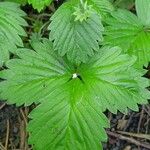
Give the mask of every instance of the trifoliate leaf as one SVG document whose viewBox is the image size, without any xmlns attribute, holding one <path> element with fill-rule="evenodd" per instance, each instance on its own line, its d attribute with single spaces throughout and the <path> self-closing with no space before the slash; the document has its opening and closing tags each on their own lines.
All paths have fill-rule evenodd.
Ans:
<svg viewBox="0 0 150 150">
<path fill-rule="evenodd" d="M 150 27 L 150 1 L 148 0 L 137 0 L 135 1 L 136 5 L 137 15 L 139 19 L 140 19 L 144 26 Z"/>
<path fill-rule="evenodd" d="M 135 57 L 130 57 L 126 54 L 121 54 L 121 50 L 116 47 L 113 48 L 107 47 L 100 49 L 98 53 L 86 64 L 88 65 L 83 64 L 77 68 L 67 62 L 64 58 L 57 56 L 53 50 L 52 43 L 46 39 L 42 43 L 34 41 L 31 41 L 33 48 L 34 46 L 35 51 L 23 49 L 17 51 L 19 58 L 10 60 L 7 65 L 8 69 L 0 72 L 0 77 L 6 80 L 0 82 L 1 96 L 2 99 L 8 99 L 8 103 L 15 103 L 18 105 L 23 105 L 21 104 L 29 105 L 34 102 L 39 104 L 30 115 L 31 120 L 28 126 L 28 131 L 30 132 L 29 143 L 37 150 L 58 150 L 63 149 L 72 150 L 81 149 L 85 150 L 89 149 L 93 149 L 97 150 L 102 149 L 102 145 L 99 141 L 106 141 L 107 137 L 103 128 L 109 127 L 108 122 L 102 111 L 108 109 L 112 112 L 116 113 L 118 109 L 122 112 L 126 112 L 128 108 L 135 110 L 139 110 L 137 104 L 141 104 L 146 103 L 150 95 L 148 91 L 144 88 L 147 86 L 147 80 L 141 77 L 140 73 L 133 69 L 133 65 L 135 61 Z"/>
<path fill-rule="evenodd" d="M 46 40 L 44 40 L 44 43 L 32 43 L 33 47 L 36 48 L 36 52 L 29 50 L 18 50 L 18 56 L 22 59 L 16 59 L 10 60 L 7 65 L 10 69 L 0 72 L 0 76 L 7 80 L 0 83 L 1 88 L 2 92 L 1 95 L 3 99 L 7 99 L 11 103 L 16 103 L 17 105 L 21 105 L 25 102 L 25 105 L 29 105 L 34 102 L 38 103 L 38 102 L 42 103 L 31 113 L 30 117 L 33 119 L 29 124 L 28 129 L 30 131 L 30 135 L 29 142 L 34 145 L 35 150 L 46 149 L 66 149 L 70 150 L 74 148 L 83 149 L 102 149 L 102 144 L 101 146 L 100 141 L 106 141 L 107 137 L 103 127 L 109 127 L 108 120 L 101 111 L 101 109 L 89 96 L 87 88 L 79 78 L 77 77 L 73 79 L 72 76 L 75 70 L 73 66 L 69 66 L 63 59 L 55 55 L 52 50 L 52 43 L 50 43 Z M 5 91 L 7 88 L 7 92 Z"/>
<path fill-rule="evenodd" d="M 137 56 L 137 60 L 136 67 L 138 68 L 142 68 L 143 65 L 147 65 L 150 60 L 150 45 L 148 41 L 149 41 L 150 37 L 150 33 L 147 28 L 144 27 L 144 26 L 138 17 L 132 13 L 126 10 L 120 10 L 120 9 L 115 12 L 112 13 L 112 18 L 107 19 L 107 22 L 108 26 L 106 27 L 104 44 L 107 44 L 115 46 L 117 45 L 121 47 L 124 51 L 125 52 L 131 54 L 129 55 L 133 55 Z"/>
<path fill-rule="evenodd" d="M 47 6 L 54 0 L 28 0 L 28 3 L 31 4 L 32 4 L 33 8 L 37 9 L 39 12 L 46 6 Z"/>
<path fill-rule="evenodd" d="M 52 21 L 49 27 L 50 31 L 51 29 L 50 35 L 50 39 L 55 41 L 54 42 L 54 50 L 57 50 L 59 55 L 63 57 L 66 53 L 67 55 L 69 60 L 76 63 L 85 62 L 87 61 L 89 56 L 93 56 L 94 54 L 94 50 L 97 51 L 99 46 L 98 41 L 102 41 L 102 35 L 103 27 L 101 23 L 100 17 L 93 11 L 89 17 L 85 20 L 81 22 L 79 21 L 75 21 L 75 17 L 76 18 L 73 14 L 74 14 L 76 5 L 74 5 L 71 3 L 66 3 L 58 9 L 52 17 L 51 19 Z"/>
<path fill-rule="evenodd" d="M 27 25 L 26 21 L 22 18 L 23 16 L 24 18 L 25 14 L 19 7 L 19 4 L 8 2 L 0 2 L 0 33 L 4 34 L 4 36 L 6 36 L 8 40 L 12 42 L 18 46 L 22 47 L 23 45 L 23 43 L 20 37 L 21 36 L 26 36 L 26 32 L 23 30 L 22 26 L 27 26 Z"/>
</svg>

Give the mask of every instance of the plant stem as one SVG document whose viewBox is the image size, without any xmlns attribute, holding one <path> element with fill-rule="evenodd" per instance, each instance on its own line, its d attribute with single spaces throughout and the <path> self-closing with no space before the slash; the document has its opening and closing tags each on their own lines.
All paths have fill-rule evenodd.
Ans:
<svg viewBox="0 0 150 150">
<path fill-rule="evenodd" d="M 80 0 L 81 5 L 83 6 L 83 0 Z"/>
<path fill-rule="evenodd" d="M 84 13 L 84 0 L 80 0 L 80 4 L 81 12 Z"/>
</svg>

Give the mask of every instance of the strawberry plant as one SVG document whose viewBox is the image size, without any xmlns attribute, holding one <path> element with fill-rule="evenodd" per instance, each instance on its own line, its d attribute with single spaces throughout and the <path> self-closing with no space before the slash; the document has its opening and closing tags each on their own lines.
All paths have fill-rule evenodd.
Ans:
<svg viewBox="0 0 150 150">
<path fill-rule="evenodd" d="M 2 80 L 0 83 L 0 98 L 10 104 L 29 106 L 34 103 L 36 106 L 29 115 L 30 120 L 27 127 L 29 134 L 28 143 L 32 145 L 33 150 L 86 150 L 92 149 L 97 150 L 103 149 L 102 142 L 107 142 L 107 135 L 105 129 L 110 127 L 108 118 L 103 114 L 107 110 L 115 114 L 119 111 L 127 115 L 128 109 L 138 111 L 138 104 L 147 104 L 150 97 L 150 92 L 146 89 L 149 85 L 149 80 L 143 77 L 144 73 L 143 66 L 147 67 L 150 60 L 150 0 L 135 0 L 136 11 L 136 15 L 129 10 L 117 9 L 107 0 L 68 0 L 59 7 L 50 18 L 50 23 L 46 30 L 49 31 L 49 38 L 43 37 L 35 37 L 30 39 L 30 46 L 24 47 L 21 37 L 27 35 L 23 27 L 28 26 L 24 18 L 26 14 L 19 8 L 17 3 L 9 2 L 0 2 L 0 68 L 1 66 L 0 77 Z M 28 0 L 27 2 L 40 12 L 45 6 L 49 6 L 52 0 L 46 0 L 42 1 L 36 0 Z M 8 57 L 13 54 L 12 58 Z"/>
</svg>

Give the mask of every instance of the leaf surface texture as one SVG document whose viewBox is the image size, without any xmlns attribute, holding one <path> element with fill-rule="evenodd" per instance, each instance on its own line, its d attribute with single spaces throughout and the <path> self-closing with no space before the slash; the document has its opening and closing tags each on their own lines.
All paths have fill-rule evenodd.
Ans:
<svg viewBox="0 0 150 150">
<path fill-rule="evenodd" d="M 96 150 L 102 149 L 102 145 L 99 141 L 106 141 L 107 137 L 104 128 L 110 127 L 109 126 L 108 120 L 102 112 L 108 109 L 115 114 L 118 110 L 126 114 L 128 108 L 134 110 L 138 110 L 137 104 L 145 104 L 150 95 L 148 91 L 144 88 L 148 86 L 147 80 L 145 78 L 141 78 L 141 74 L 132 67 L 135 61 L 135 57 L 130 57 L 126 54 L 121 54 L 120 48 L 116 47 L 111 48 L 107 47 L 100 49 L 98 53 L 89 61 L 87 65 L 83 64 L 77 68 L 67 62 L 66 58 L 59 57 L 53 50 L 53 45 L 48 39 L 43 39 L 43 42 L 31 42 L 35 51 L 26 49 L 17 49 L 18 58 L 10 60 L 7 64 L 8 69 L 0 72 L 0 77 L 6 80 L 0 83 L 0 95 L 2 99 L 8 99 L 9 104 L 15 103 L 19 106 L 23 104 L 27 106 L 34 102 L 39 105 L 31 112 L 30 116 L 31 120 L 28 126 L 28 131 L 30 132 L 29 143 L 33 145 L 36 150 L 46 149 L 51 150 L 55 149 L 58 150 L 62 149 L 73 150 L 80 149 L 85 150 L 94 148 Z"/>
<path fill-rule="evenodd" d="M 95 50 L 96 52 L 99 46 L 99 42 L 103 40 L 102 34 L 103 28 L 99 15 L 93 10 L 93 11 L 88 19 L 82 22 L 78 21 L 75 21 L 75 17 L 73 14 L 75 10 L 75 5 L 71 3 L 66 3 L 60 7 L 51 18 L 51 23 L 49 27 L 50 33 L 50 39 L 55 41 L 54 42 L 54 50 L 57 50 L 59 55 L 63 57 L 66 53 L 67 55 L 69 60 L 76 63 L 85 62 L 88 60 L 89 56 L 93 56 Z"/>
<path fill-rule="evenodd" d="M 137 56 L 137 59 L 136 68 L 140 69 L 144 66 L 143 65 L 147 66 L 149 61 L 150 61 L 150 46 L 149 41 L 150 37 L 149 26 L 149 21 L 148 19 L 150 14 L 149 11 L 150 1 L 145 1 L 137 0 L 136 2 L 136 6 L 137 16 L 130 12 L 126 10 L 122 10 L 120 9 L 114 12 L 112 12 L 112 17 L 107 19 L 106 22 L 109 26 L 106 26 L 105 34 L 104 45 L 106 44 L 116 46 L 116 45 L 121 47 L 122 48 L 124 52 L 128 53 L 128 54 Z"/>
</svg>

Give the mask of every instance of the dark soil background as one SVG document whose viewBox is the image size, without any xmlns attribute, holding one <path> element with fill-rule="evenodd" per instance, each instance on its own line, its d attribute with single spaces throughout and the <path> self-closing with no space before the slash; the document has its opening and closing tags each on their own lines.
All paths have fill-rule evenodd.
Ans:
<svg viewBox="0 0 150 150">
<path fill-rule="evenodd" d="M 116 115 L 106 112 L 106 114 L 110 120 L 111 124 L 111 128 L 106 130 L 109 138 L 108 142 L 103 144 L 104 146 L 104 150 L 150 150 L 150 105 L 139 106 L 140 109 L 139 112 L 133 112 L 129 110 L 129 113 L 126 115 L 119 113 Z M 27 108 L 22 107 L 18 108 L 14 105 L 7 105 L 4 101 L 0 101 L 0 150 L 29 150 L 33 148 L 27 144 L 28 134 L 26 131 L 26 127 L 28 120 L 28 116 L 29 112 L 36 106 L 26 107 Z M 25 45 L 28 46 L 28 41 L 30 36 L 32 32 L 34 32 L 40 35 L 48 36 L 48 31 L 46 30 L 49 23 L 49 18 L 53 13 L 63 2 L 63 0 L 55 0 L 54 4 L 48 7 L 42 12 L 40 14 L 36 11 L 29 5 L 22 6 L 22 9 L 29 15 L 25 18 L 28 22 L 29 26 L 27 27 L 28 37 L 24 39 Z M 126 8 L 134 12 L 134 0 L 119 0 L 109 0 L 113 2 L 118 6 L 122 8 Z M 150 78 L 150 71 L 145 75 L 146 78 Z M 144 69 L 150 70 L 148 67 Z"/>
<path fill-rule="evenodd" d="M 135 112 L 129 111 L 128 115 L 124 115 L 120 113 L 119 112 L 116 116 L 110 113 L 106 113 L 110 120 L 111 124 L 111 128 L 107 130 L 108 135 L 109 139 L 108 142 L 103 144 L 104 146 L 104 150 L 149 150 L 150 148 L 150 105 L 142 105 L 144 106 L 140 106 L 140 110 L 139 112 Z M 26 125 L 28 121 L 27 114 L 28 116 L 29 111 L 33 109 L 33 107 L 27 108 L 22 107 L 18 108 L 13 105 L 8 105 L 4 102 L 0 102 L 0 150 L 28 150 L 32 149 L 30 145 L 29 147 L 27 143 L 28 134 L 26 131 Z"/>
</svg>

